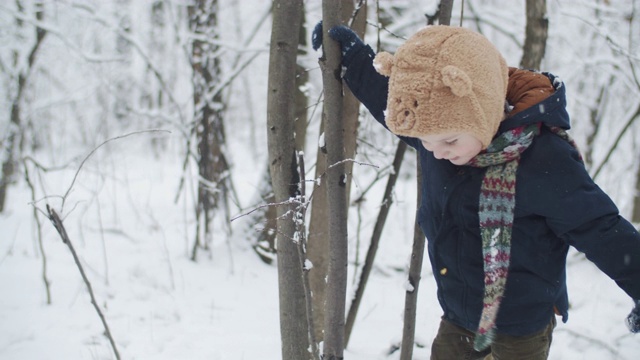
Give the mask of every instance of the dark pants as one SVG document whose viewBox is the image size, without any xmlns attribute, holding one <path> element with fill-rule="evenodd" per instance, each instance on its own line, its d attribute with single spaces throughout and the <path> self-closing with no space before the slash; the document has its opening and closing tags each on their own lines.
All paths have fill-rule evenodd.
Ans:
<svg viewBox="0 0 640 360">
<path fill-rule="evenodd" d="M 432 347 L 431 360 L 525 360 L 545 360 L 548 358 L 550 345 L 552 340 L 552 333 L 556 325 L 556 321 L 554 317 L 548 326 L 540 332 L 527 336 L 520 337 L 497 334 L 490 348 L 482 352 L 478 352 L 473 349 L 474 333 L 463 328 L 455 325 L 443 319 L 440 324 L 439 330 L 433 342 Z"/>
</svg>

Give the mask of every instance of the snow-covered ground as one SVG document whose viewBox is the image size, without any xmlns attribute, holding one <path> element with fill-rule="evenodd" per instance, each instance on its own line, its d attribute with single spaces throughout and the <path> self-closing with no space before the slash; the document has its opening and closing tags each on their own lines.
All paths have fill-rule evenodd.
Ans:
<svg viewBox="0 0 640 360">
<path fill-rule="evenodd" d="M 67 230 L 93 287 L 98 304 L 105 316 L 122 359 L 226 359 L 281 359 L 280 346 L 277 273 L 275 265 L 267 265 L 259 261 L 240 231 L 235 231 L 229 240 L 222 234 L 215 239 L 210 252 L 202 252 L 197 263 L 188 259 L 194 225 L 182 201 L 174 202 L 181 173 L 180 158 L 168 156 L 154 158 L 149 151 L 140 151 L 130 141 L 125 144 L 101 149 L 85 165 L 73 188 L 62 212 Z M 46 276 L 51 282 L 51 304 L 46 303 L 42 258 L 38 248 L 30 189 L 23 183 L 10 188 L 8 210 L 0 216 L 0 360 L 114 359 L 110 344 L 71 254 L 49 221 L 40 216 L 47 267 Z M 559 324 L 554 334 L 551 359 L 636 360 L 640 353 L 640 337 L 627 332 L 623 320 L 631 308 L 630 299 L 610 280 L 579 254 L 570 253 L 569 284 L 572 307 L 568 324 Z M 411 216 L 410 211 L 413 185 L 398 185 L 397 198 L 386 227 L 375 269 L 370 279 L 345 358 L 354 360 L 399 359 L 399 353 L 387 354 L 400 339 L 406 268 L 410 250 Z M 420 286 L 418 321 L 414 359 L 428 359 L 430 343 L 437 329 L 440 314 L 427 257 Z M 71 182 L 76 169 L 42 174 L 48 195 L 63 195 Z M 256 187 L 249 176 L 238 181 L 239 193 L 252 193 Z M 59 210 L 60 198 L 37 199 L 36 206 L 42 210 L 47 202 Z M 242 218 L 231 223 L 234 229 L 242 228 Z"/>
<path fill-rule="evenodd" d="M 56 360 L 115 359 L 113 353 L 71 253 L 42 212 L 48 202 L 62 217 L 71 240 L 83 264 L 122 359 L 195 360 L 281 359 L 280 344 L 277 269 L 258 260 L 246 236 L 247 217 L 241 217 L 229 224 L 215 223 L 216 234 L 209 252 L 201 251 L 197 263 L 189 260 L 195 226 L 191 207 L 194 197 L 194 169 L 188 169 L 186 191 L 179 191 L 184 151 L 176 113 L 160 114 L 160 124 L 173 132 L 131 136 L 101 147 L 86 162 L 74 183 L 74 176 L 84 157 L 94 148 L 87 144 L 106 140 L 104 134 L 121 135 L 120 124 L 104 114 L 108 106 L 96 103 L 103 85 L 111 88 L 120 70 L 109 52 L 93 54 L 115 34 L 87 14 L 84 6 L 67 6 L 65 2 L 54 2 L 55 16 L 45 17 L 60 38 L 50 34 L 40 60 L 45 71 L 28 99 L 35 102 L 24 109 L 37 133 L 45 140 L 46 150 L 31 156 L 43 166 L 68 166 L 65 170 L 38 171 L 32 162 L 27 162 L 36 193 L 34 205 L 30 189 L 22 179 L 9 188 L 6 210 L 0 214 L 0 360 Z M 549 4 L 550 34 L 543 67 L 566 80 L 576 139 L 583 139 L 591 126 L 589 113 L 600 87 L 590 81 L 589 74 L 602 72 L 604 81 L 620 78 L 629 59 L 616 58 L 630 36 L 626 33 L 635 3 L 619 1 L 556 1 Z M 374 268 L 344 357 L 349 360 L 399 359 L 399 353 L 387 354 L 401 339 L 406 270 L 411 249 L 415 204 L 412 153 L 407 153 Z M 631 300 L 609 279 L 578 253 L 572 252 L 569 259 L 570 321 L 556 328 L 550 358 L 554 360 L 640 360 L 640 335 L 629 334 L 623 322 L 631 308 Z M 250 46 L 241 45 L 270 5 L 264 1 L 228 2 L 241 5 L 221 16 L 221 29 L 229 32 L 230 58 L 235 59 L 237 48 L 264 53 L 253 64 L 244 84 L 233 87 L 242 95 L 230 98 L 228 131 L 234 180 L 243 211 L 232 208 L 236 216 L 251 209 L 265 159 L 266 143 L 264 124 L 269 26 L 264 25 Z M 426 359 L 441 316 L 426 256 L 420 291 L 414 359 Z M 166 30 L 167 54 L 159 52 L 152 61 L 169 81 L 175 99 L 185 114 L 189 114 L 191 74 L 179 47 L 167 39 L 184 37 Z M 601 127 L 593 165 L 598 165 L 636 102 L 635 87 L 607 86 L 612 102 L 604 104 L 603 118 L 612 119 Z M 482 29 L 488 36 L 516 34 L 521 41 L 525 3 L 515 2 L 508 7 L 497 1 L 482 1 L 464 14 L 491 20 Z M 359 228 L 356 208 L 350 209 L 350 257 L 354 266 L 357 248 L 360 264 L 367 247 L 385 180 L 368 193 Z M 614 155 L 612 171 L 604 171 L 599 179 L 626 212 L 630 207 L 629 181 L 618 174 L 635 172 L 634 159 L 618 150 Z M 139 44 L 146 44 L 150 1 L 95 2 L 96 13 L 109 17 L 110 4 L 131 3 Z M 394 149 L 388 138 L 359 142 L 359 161 L 384 168 Z M 405 1 L 421 11 L 405 11 L 390 28 L 399 34 L 413 31 L 437 2 Z M 316 58 L 320 54 L 311 52 L 305 63 L 312 78 L 308 85 L 310 99 L 317 99 L 321 88 Z M 508 36 L 498 43 L 511 65 L 519 64 L 521 44 Z M 34 207 L 39 210 L 47 277 L 51 284 L 51 305 L 47 301 Z M 321 17 L 320 2 L 307 1 L 308 34 Z M 352 193 L 367 189 L 371 175 L 355 174 Z M 3 32 L 13 62 L 13 46 L 20 49 L 30 43 Z M 133 64 L 125 77 L 146 75 L 148 63 Z M 319 110 L 313 105 L 308 116 L 313 117 L 310 133 L 318 130 Z M 129 126 L 147 126 L 146 118 L 135 113 Z M 97 65 L 81 57 L 85 52 L 107 60 Z M 312 174 L 315 152 L 309 150 L 308 172 Z M 350 265 L 350 294 L 357 275 Z M 464 26 L 475 28 L 480 23 L 466 19 Z M 68 44 L 81 43 L 69 56 Z M 593 19 L 593 7 L 606 16 Z M 149 136 L 161 138 L 154 149 Z M 584 31 L 597 20 L 596 32 Z M 361 128 L 379 126 L 363 120 Z M 70 190 L 63 207 L 59 198 Z M 233 231 L 229 238 L 224 230 L 229 225 Z M 628 142 L 619 148 L 635 149 Z M 389 37 L 391 46 L 401 40 Z M 384 136 L 368 130 L 369 136 Z M 167 17 L 183 15 L 170 12 Z"/>
</svg>

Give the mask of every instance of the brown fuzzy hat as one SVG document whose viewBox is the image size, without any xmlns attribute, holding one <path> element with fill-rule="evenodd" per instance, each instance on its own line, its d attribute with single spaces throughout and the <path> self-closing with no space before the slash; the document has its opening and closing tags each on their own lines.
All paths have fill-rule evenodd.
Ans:
<svg viewBox="0 0 640 360">
<path fill-rule="evenodd" d="M 375 57 L 374 63 L 378 72 L 390 78 L 386 118 L 386 124 L 394 134 L 415 137 L 452 132 L 470 132 L 478 138 L 486 149 L 495 134 L 503 118 L 508 79 L 508 68 L 504 59 L 496 48 L 483 36 L 465 28 L 445 26 L 428 26 L 415 34 L 399 47 L 394 56 L 385 52 L 380 53 Z"/>
</svg>

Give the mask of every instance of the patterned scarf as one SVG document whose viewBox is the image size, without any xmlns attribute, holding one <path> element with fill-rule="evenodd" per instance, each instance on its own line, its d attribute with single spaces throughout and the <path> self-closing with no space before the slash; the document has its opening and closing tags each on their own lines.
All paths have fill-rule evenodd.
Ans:
<svg viewBox="0 0 640 360">
<path fill-rule="evenodd" d="M 475 351 L 481 351 L 489 347 L 495 338 L 495 322 L 505 289 L 510 261 L 511 233 L 513 223 L 515 203 L 516 174 L 521 154 L 531 145 L 535 136 L 539 135 L 541 124 L 538 123 L 513 129 L 502 134 L 495 138 L 486 151 L 473 158 L 467 165 L 487 168 L 481 187 L 481 191 L 479 199 L 479 219 L 484 265 L 484 290 L 483 308 L 478 329 L 475 336 L 474 347 Z M 557 127 L 548 127 L 552 132 L 566 141 L 580 152 L 575 142 L 564 129 Z"/>
<path fill-rule="evenodd" d="M 534 138 L 540 131 L 540 123 L 513 129 L 505 132 L 495 138 L 486 150 L 472 159 L 467 165 L 487 168 L 481 187 L 479 202 L 479 221 L 484 263 L 484 291 L 483 308 L 478 329 L 475 337 L 474 348 L 478 351 L 482 351 L 490 346 L 495 336 L 495 322 L 505 289 L 510 259 L 511 238 L 515 204 L 516 174 L 521 154 L 530 146 Z"/>
</svg>

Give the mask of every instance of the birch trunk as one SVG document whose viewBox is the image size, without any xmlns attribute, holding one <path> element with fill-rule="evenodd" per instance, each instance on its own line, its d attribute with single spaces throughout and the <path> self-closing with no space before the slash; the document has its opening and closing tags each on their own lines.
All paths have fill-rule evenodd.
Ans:
<svg viewBox="0 0 640 360">
<path fill-rule="evenodd" d="M 309 274 L 311 288 L 313 293 L 313 313 L 315 328 L 315 337 L 319 340 L 323 340 L 324 309 L 325 301 L 326 279 L 328 267 L 329 241 L 327 229 L 328 219 L 328 206 L 327 193 L 323 181 L 315 185 L 311 211 L 312 215 L 309 226 L 308 247 L 308 256 L 313 265 L 312 269 Z M 355 158 L 360 103 L 346 86 L 344 87 L 343 108 L 344 140 L 345 158 L 350 159 Z M 352 29 L 363 39 L 366 27 L 367 5 L 363 5 L 357 10 L 355 18 L 351 18 L 354 13 L 355 6 L 353 1 L 343 1 L 341 11 L 342 23 L 350 24 Z M 326 152 L 322 149 L 318 153 L 316 164 L 316 178 L 320 177 L 327 171 Z M 346 185 L 346 203 L 349 203 L 351 181 L 349 176 Z M 345 174 L 351 174 L 353 169 L 353 162 L 346 162 L 345 167 Z M 325 131 L 325 124 L 322 120 L 320 131 L 322 135 Z"/>
<path fill-rule="evenodd" d="M 339 44 L 326 35 L 323 39 L 323 48 L 324 54 L 320 61 L 322 72 L 324 95 L 323 119 L 325 123 L 325 128 L 327 172 L 323 178 L 325 183 L 328 202 L 328 217 L 329 255 L 325 308 L 323 360 L 343 359 L 347 268 L 347 214 L 346 191 L 347 177 L 344 160 L 345 156 L 344 137 L 342 84 L 340 75 L 341 71 L 341 54 Z M 342 1 L 332 0 L 324 0 L 322 6 L 324 26 L 329 29 L 340 24 Z"/>
<path fill-rule="evenodd" d="M 295 201 L 300 194 L 294 138 L 294 95 L 298 41 L 302 0 L 279 1 L 279 5 L 273 7 L 273 23 L 271 37 L 267 102 L 268 147 L 270 170 L 276 203 L 284 203 L 277 207 L 277 236 L 276 240 L 278 271 L 280 315 L 280 325 L 283 359 L 311 359 L 308 324 L 306 318 L 305 297 L 302 270 L 296 240 L 296 226 L 293 215 L 299 210 Z"/>
</svg>

